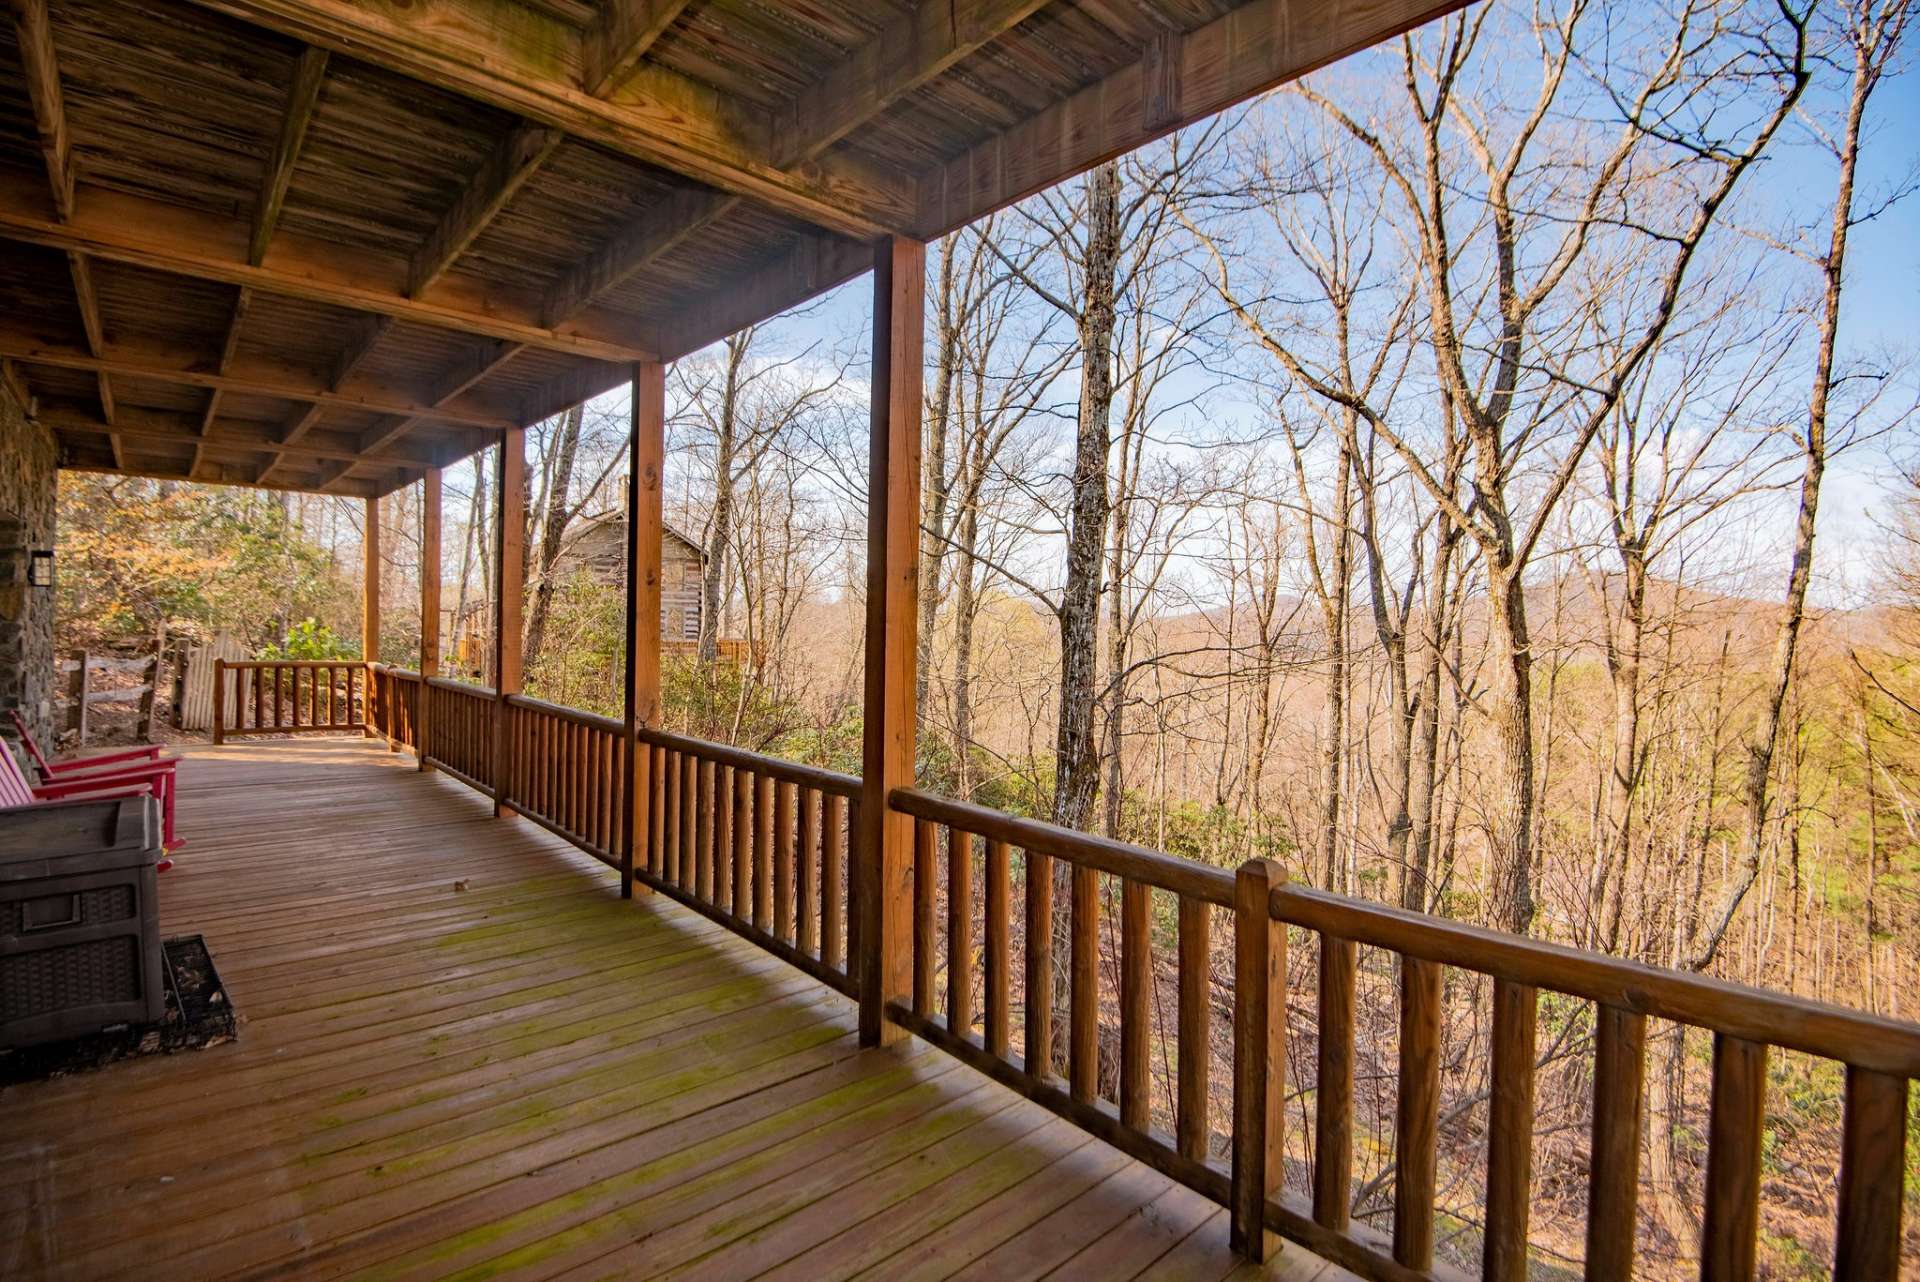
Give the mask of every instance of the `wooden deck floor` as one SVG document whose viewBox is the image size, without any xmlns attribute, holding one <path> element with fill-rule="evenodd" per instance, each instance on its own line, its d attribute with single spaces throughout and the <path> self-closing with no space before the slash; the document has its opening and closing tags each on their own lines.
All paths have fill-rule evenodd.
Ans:
<svg viewBox="0 0 1920 1282">
<path fill-rule="evenodd" d="M 238 1044 L 0 1092 L 0 1278 L 219 1278 L 970 1278 L 1343 1279 L 1349 1276 L 1292 1247 L 1265 1272 L 1236 1264 L 1218 1208 L 925 1046 L 861 1052 L 849 1002 L 700 917 L 656 898 L 621 904 L 610 873 L 527 823 L 493 821 L 483 798 L 362 740 L 253 743 L 188 753 L 180 803 L 183 861 L 161 881 L 166 933 L 204 933 L 244 1021 Z"/>
</svg>

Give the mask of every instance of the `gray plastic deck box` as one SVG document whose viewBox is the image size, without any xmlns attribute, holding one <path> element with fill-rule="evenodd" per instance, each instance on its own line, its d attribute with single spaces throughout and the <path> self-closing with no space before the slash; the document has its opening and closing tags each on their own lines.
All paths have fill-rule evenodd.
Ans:
<svg viewBox="0 0 1920 1282">
<path fill-rule="evenodd" d="M 91 1034 L 111 1025 L 159 1021 L 165 1011 L 155 865 L 160 856 L 160 827 L 156 801 L 145 796 L 0 809 L 0 1049 Z"/>
</svg>

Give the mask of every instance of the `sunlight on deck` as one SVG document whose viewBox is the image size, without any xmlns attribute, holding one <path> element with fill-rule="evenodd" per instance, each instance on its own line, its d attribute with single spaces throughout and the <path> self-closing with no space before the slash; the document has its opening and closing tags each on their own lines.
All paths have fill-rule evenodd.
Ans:
<svg viewBox="0 0 1920 1282">
<path fill-rule="evenodd" d="M 0 1092 L 0 1278 L 211 1278 L 1076 1277 L 1345 1279 L 1348 1275 L 1291 1246 L 1263 1272 L 1229 1254 L 1225 1211 L 917 1041 L 891 1051 L 858 1049 L 852 1003 L 696 915 L 656 897 L 621 903 L 614 874 L 528 823 L 492 820 L 487 800 L 363 739 L 305 739 L 192 750 L 182 770 L 180 866 L 162 881 L 165 933 L 204 933 L 243 1021 L 238 1044 Z"/>
</svg>

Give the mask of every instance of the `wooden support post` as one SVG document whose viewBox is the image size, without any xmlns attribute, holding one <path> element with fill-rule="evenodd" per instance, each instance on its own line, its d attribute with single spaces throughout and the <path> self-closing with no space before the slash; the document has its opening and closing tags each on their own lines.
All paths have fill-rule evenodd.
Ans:
<svg viewBox="0 0 1920 1282">
<path fill-rule="evenodd" d="M 221 658 L 215 658 L 214 663 L 212 694 L 212 720 L 213 742 L 216 747 L 224 744 L 226 721 L 226 661 Z"/>
<path fill-rule="evenodd" d="M 871 389 L 866 665 L 862 784 L 856 864 L 858 872 L 860 1039 L 867 1046 L 896 1043 L 906 1032 L 884 1018 L 888 1002 L 908 995 L 912 976 L 910 947 L 912 818 L 892 811 L 887 801 L 893 789 L 913 786 L 915 771 L 915 682 L 924 310 L 924 244 L 891 236 L 877 242 L 874 264 L 873 359 Z"/>
<path fill-rule="evenodd" d="M 439 675 L 442 548 L 442 471 L 433 467 L 422 477 L 420 644 L 419 669 L 422 679 L 415 701 L 414 744 L 419 770 L 428 771 L 430 720 L 426 683 Z"/>
<path fill-rule="evenodd" d="M 1257 1263 L 1266 1259 L 1265 1203 L 1279 1191 L 1283 1174 L 1286 1043 L 1286 936 L 1284 926 L 1273 919 L 1269 908 L 1272 891 L 1286 881 L 1284 870 L 1271 859 L 1253 859 L 1240 866 L 1236 879 L 1235 909 L 1234 1076 L 1230 1224 L 1230 1245 Z"/>
<path fill-rule="evenodd" d="M 365 499 L 364 535 L 362 659 L 368 666 L 380 662 L 380 590 L 382 559 L 380 539 L 380 502 L 377 496 Z M 377 733 L 372 686 L 370 682 L 363 697 L 363 735 L 370 737 Z"/>
<path fill-rule="evenodd" d="M 1604 1003 L 1596 1011 L 1597 1042 L 1593 1094 L 1585 1276 L 1590 1282 L 1631 1277 L 1636 1233 L 1620 1229 L 1622 1225 L 1636 1225 L 1644 1094 L 1646 1016 Z"/>
<path fill-rule="evenodd" d="M 1702 1282 L 1751 1282 L 1757 1275 L 1757 1241 L 1764 1138 L 1767 1045 L 1723 1033 L 1715 1033 L 1700 1273 Z"/>
<path fill-rule="evenodd" d="M 657 722 L 660 712 L 661 681 L 660 672 L 661 550 L 663 519 L 664 417 L 664 365 L 647 361 L 633 366 L 626 549 L 626 672 L 624 726 L 630 764 L 622 857 L 622 898 L 631 898 L 638 847 L 651 833 L 649 767 L 654 755 L 637 742 L 637 728 Z"/>
<path fill-rule="evenodd" d="M 507 697 L 521 692 L 522 672 L 526 475 L 524 429 L 516 428 L 503 432 L 495 506 L 498 524 L 496 532 L 494 665 L 496 702 L 494 707 L 491 768 L 496 818 L 505 813 L 504 799 L 508 794 L 510 739 L 507 733 Z"/>
<path fill-rule="evenodd" d="M 80 649 L 75 656 L 76 668 L 69 686 L 70 706 L 68 716 L 68 729 L 77 733 L 77 745 L 85 747 L 89 732 L 90 664 L 88 652 Z"/>
<path fill-rule="evenodd" d="M 1835 1277 L 1843 1282 L 1859 1279 L 1890 1279 L 1900 1276 L 1908 1088 L 1905 1078 L 1850 1066 L 1846 1078 Z"/>
</svg>

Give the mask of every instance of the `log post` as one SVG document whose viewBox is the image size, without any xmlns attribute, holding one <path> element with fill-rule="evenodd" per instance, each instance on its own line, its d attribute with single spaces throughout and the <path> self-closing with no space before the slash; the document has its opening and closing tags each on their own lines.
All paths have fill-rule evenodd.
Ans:
<svg viewBox="0 0 1920 1282">
<path fill-rule="evenodd" d="M 214 661 L 212 693 L 212 720 L 213 740 L 214 746 L 223 746 L 225 737 L 226 717 L 226 660 L 216 657 Z"/>
<path fill-rule="evenodd" d="M 422 680 L 416 695 L 414 726 L 414 744 L 419 771 L 428 771 L 429 702 L 426 683 L 439 675 L 442 549 L 442 471 L 438 468 L 427 469 L 422 479 L 420 641 L 419 669 Z"/>
<path fill-rule="evenodd" d="M 632 898 L 639 844 L 651 833 L 650 753 L 637 740 L 638 727 L 654 724 L 659 719 L 661 691 L 660 663 L 661 559 L 663 516 L 664 427 L 664 366 L 658 362 L 639 362 L 633 367 L 626 544 L 626 635 L 625 736 L 628 768 L 622 856 L 622 898 Z"/>
<path fill-rule="evenodd" d="M 68 717 L 68 729 L 77 733 L 77 743 L 83 747 L 87 744 L 89 729 L 90 663 L 88 651 L 78 650 L 75 656 L 76 668 L 69 685 L 70 705 Z"/>
<path fill-rule="evenodd" d="M 1287 880 L 1283 868 L 1271 859 L 1253 859 L 1240 866 L 1236 877 L 1235 914 L 1234 1060 L 1230 1227 L 1230 1245 L 1257 1263 L 1266 1259 L 1265 1204 L 1279 1190 L 1283 1174 L 1286 1043 L 1285 1004 L 1287 967 L 1285 926 L 1271 918 L 1271 892 Z"/>
<path fill-rule="evenodd" d="M 375 664 L 380 662 L 380 592 L 382 557 L 380 535 L 380 500 L 376 495 L 365 499 L 365 515 L 363 531 L 363 601 L 362 660 L 370 677 L 363 690 L 363 736 L 372 737 L 378 733 L 373 683 L 370 678 Z"/>
<path fill-rule="evenodd" d="M 871 403 L 863 767 L 856 865 L 858 876 L 860 1039 L 865 1046 L 892 1044 L 906 1033 L 884 1017 L 888 1003 L 910 993 L 910 955 L 912 818 L 892 811 L 887 801 L 893 789 L 912 786 L 915 774 L 915 683 L 924 310 L 924 244 L 891 236 L 878 242 L 875 256 Z"/>
<path fill-rule="evenodd" d="M 496 818 L 508 812 L 505 804 L 510 776 L 507 698 L 521 691 L 522 667 L 526 482 L 525 429 L 516 427 L 503 432 L 495 507 L 497 513 L 494 652 L 495 699 L 490 767 Z"/>
</svg>

